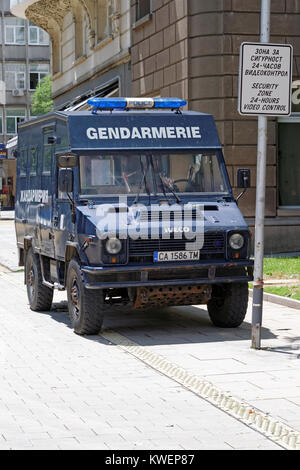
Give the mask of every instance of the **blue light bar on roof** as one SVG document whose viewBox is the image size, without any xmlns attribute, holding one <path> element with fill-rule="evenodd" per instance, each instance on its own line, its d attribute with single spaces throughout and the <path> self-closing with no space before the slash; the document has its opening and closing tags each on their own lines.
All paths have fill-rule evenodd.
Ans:
<svg viewBox="0 0 300 470">
<path fill-rule="evenodd" d="M 87 101 L 89 105 L 93 106 L 93 113 L 97 113 L 98 110 L 129 109 L 145 109 L 149 108 L 154 109 L 178 109 L 186 105 L 186 101 L 178 98 L 92 98 Z"/>
</svg>

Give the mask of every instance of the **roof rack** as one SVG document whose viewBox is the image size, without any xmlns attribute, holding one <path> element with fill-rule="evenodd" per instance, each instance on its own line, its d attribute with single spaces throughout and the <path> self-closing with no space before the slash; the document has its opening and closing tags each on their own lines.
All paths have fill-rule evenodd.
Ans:
<svg viewBox="0 0 300 470">
<path fill-rule="evenodd" d="M 186 101 L 178 98 L 123 98 L 119 97 L 117 98 L 92 98 L 87 101 L 88 104 L 93 107 L 92 114 L 97 114 L 98 111 L 111 110 L 119 110 L 142 109 L 170 109 L 178 111 L 182 107 L 183 107 L 187 104 Z"/>
</svg>

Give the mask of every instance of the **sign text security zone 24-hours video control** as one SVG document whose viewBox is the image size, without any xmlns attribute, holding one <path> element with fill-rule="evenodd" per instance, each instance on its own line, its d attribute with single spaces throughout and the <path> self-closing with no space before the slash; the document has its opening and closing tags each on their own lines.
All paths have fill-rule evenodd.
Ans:
<svg viewBox="0 0 300 470">
<path fill-rule="evenodd" d="M 239 93 L 238 110 L 240 114 L 245 115 L 288 116 L 291 112 L 291 90 L 292 62 L 293 50 L 291 45 L 262 43 L 245 43 L 241 43 L 240 54 L 239 87 Z"/>
</svg>

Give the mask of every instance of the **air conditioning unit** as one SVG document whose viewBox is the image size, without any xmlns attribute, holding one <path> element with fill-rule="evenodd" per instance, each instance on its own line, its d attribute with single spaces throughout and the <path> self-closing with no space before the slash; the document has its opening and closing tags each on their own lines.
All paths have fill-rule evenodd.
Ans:
<svg viewBox="0 0 300 470">
<path fill-rule="evenodd" d="M 24 90 L 22 89 L 16 89 L 12 90 L 12 96 L 16 97 L 23 96 L 24 96 Z"/>
</svg>

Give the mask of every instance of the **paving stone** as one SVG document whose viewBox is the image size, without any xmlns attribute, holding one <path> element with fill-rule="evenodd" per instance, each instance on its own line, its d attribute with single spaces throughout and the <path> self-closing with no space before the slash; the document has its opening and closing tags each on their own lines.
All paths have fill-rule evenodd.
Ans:
<svg viewBox="0 0 300 470">
<path fill-rule="evenodd" d="M 218 449 L 258 448 L 262 449 L 281 448 L 263 436 L 184 388 L 180 385 L 99 336 L 83 337 L 74 334 L 69 325 L 66 311 L 40 314 L 29 310 L 22 273 L 0 273 L 0 292 L 6 292 L 5 302 L 0 302 L 1 329 L 0 334 L 0 389 L 0 448 L 23 449 L 129 449 Z M 294 339 L 298 336 L 298 311 L 267 303 L 264 309 L 263 346 L 274 348 L 267 351 L 254 351 L 250 349 L 251 313 L 250 305 L 246 321 L 238 333 L 235 329 L 224 332 L 211 326 L 204 306 L 165 309 L 161 312 L 154 311 L 112 316 L 106 319 L 106 328 L 112 328 L 149 350 L 180 366 L 199 377 L 203 377 L 265 410 L 274 398 L 272 412 L 282 414 L 287 423 L 300 427 L 299 416 L 295 415 L 299 407 L 299 377 L 300 361 L 287 353 L 296 353 L 292 347 Z M 59 293 L 56 300 L 65 302 L 65 293 Z M 287 314 L 289 334 L 280 330 L 286 328 Z"/>
</svg>

